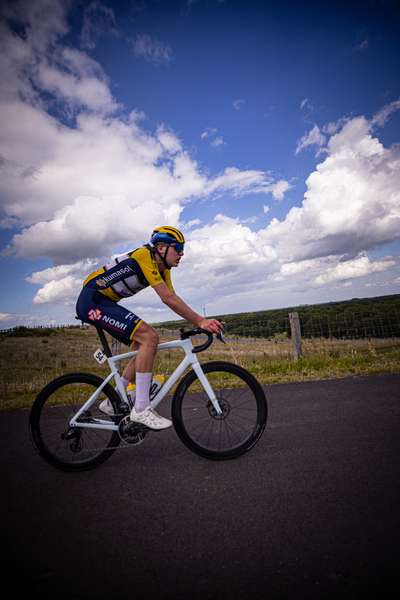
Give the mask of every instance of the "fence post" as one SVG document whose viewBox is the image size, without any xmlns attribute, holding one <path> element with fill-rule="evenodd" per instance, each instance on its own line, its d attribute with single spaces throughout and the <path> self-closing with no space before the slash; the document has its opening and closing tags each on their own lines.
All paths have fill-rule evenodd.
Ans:
<svg viewBox="0 0 400 600">
<path fill-rule="evenodd" d="M 291 328 L 291 333 L 293 349 L 293 353 L 294 361 L 302 357 L 301 331 L 298 314 L 299 313 L 295 312 L 293 313 L 289 313 L 289 317 Z"/>
<path fill-rule="evenodd" d="M 121 354 L 121 342 L 112 337 L 111 342 L 111 347 L 112 355 L 115 356 Z M 119 359 L 116 363 L 116 367 L 118 371 L 118 372 L 121 376 L 121 362 Z"/>
</svg>

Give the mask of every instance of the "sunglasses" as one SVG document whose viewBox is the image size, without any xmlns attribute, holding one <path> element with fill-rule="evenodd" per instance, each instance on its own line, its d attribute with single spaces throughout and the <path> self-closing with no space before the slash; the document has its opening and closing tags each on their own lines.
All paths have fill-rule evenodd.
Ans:
<svg viewBox="0 0 400 600">
<path fill-rule="evenodd" d="M 179 253 L 183 252 L 184 248 L 184 244 L 182 243 L 178 243 L 174 244 L 171 244 L 171 246 L 175 249 L 177 253 Z"/>
</svg>

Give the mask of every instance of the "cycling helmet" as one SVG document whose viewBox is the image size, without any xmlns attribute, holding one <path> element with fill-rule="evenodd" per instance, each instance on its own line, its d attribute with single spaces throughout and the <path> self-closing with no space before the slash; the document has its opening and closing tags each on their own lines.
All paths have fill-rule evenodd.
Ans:
<svg viewBox="0 0 400 600">
<path fill-rule="evenodd" d="M 184 247 L 185 240 L 183 235 L 180 231 L 175 228 L 168 226 L 163 226 L 154 230 L 151 236 L 150 241 L 153 246 L 154 246 L 154 250 L 159 256 L 162 260 L 166 269 L 170 269 L 166 259 L 169 248 L 171 244 L 176 244 L 176 249 L 178 252 L 182 252 Z M 156 245 L 161 243 L 167 246 L 164 256 L 163 254 L 162 256 L 156 247 Z"/>
<path fill-rule="evenodd" d="M 183 235 L 180 231 L 175 228 L 168 226 L 163 226 L 154 230 L 151 236 L 150 243 L 155 246 L 158 243 L 169 244 L 176 243 L 180 243 L 184 244 L 185 240 Z"/>
</svg>

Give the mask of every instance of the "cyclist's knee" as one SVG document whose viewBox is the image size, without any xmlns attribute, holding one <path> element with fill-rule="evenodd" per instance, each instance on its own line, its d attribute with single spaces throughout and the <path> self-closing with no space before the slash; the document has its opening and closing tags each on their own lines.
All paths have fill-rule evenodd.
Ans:
<svg viewBox="0 0 400 600">
<path fill-rule="evenodd" d="M 133 340 L 141 345 L 150 346 L 156 348 L 159 342 L 159 335 L 157 331 L 150 326 L 144 323 L 142 323 L 139 327 L 134 336 L 133 335 Z"/>
<path fill-rule="evenodd" d="M 159 336 L 158 332 L 151 327 L 150 326 L 150 331 L 148 337 L 149 341 L 153 346 L 157 346 L 159 342 Z"/>
</svg>

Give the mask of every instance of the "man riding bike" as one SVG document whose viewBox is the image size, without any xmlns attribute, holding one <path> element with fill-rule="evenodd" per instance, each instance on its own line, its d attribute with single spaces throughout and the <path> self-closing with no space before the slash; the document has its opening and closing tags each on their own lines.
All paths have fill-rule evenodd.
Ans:
<svg viewBox="0 0 400 600">
<path fill-rule="evenodd" d="M 170 427 L 173 422 L 162 417 L 151 407 L 149 393 L 152 371 L 159 338 L 158 333 L 138 316 L 118 304 L 121 299 L 134 295 L 150 285 L 167 306 L 182 318 L 211 333 L 218 334 L 222 328 L 222 324 L 216 319 L 206 319 L 195 312 L 176 294 L 172 285 L 170 269 L 178 266 L 184 254 L 184 236 L 178 229 L 163 225 L 153 231 L 149 244 L 112 260 L 102 268 L 91 273 L 84 282 L 76 307 L 78 317 L 84 322 L 97 325 L 119 340 L 138 352 L 125 368 L 121 379 L 125 389 L 131 383 L 136 382 L 136 400 L 130 416 L 131 421 L 142 423 L 152 429 L 159 430 Z M 100 408 L 109 414 L 113 414 L 113 409 L 104 402 Z"/>
</svg>

